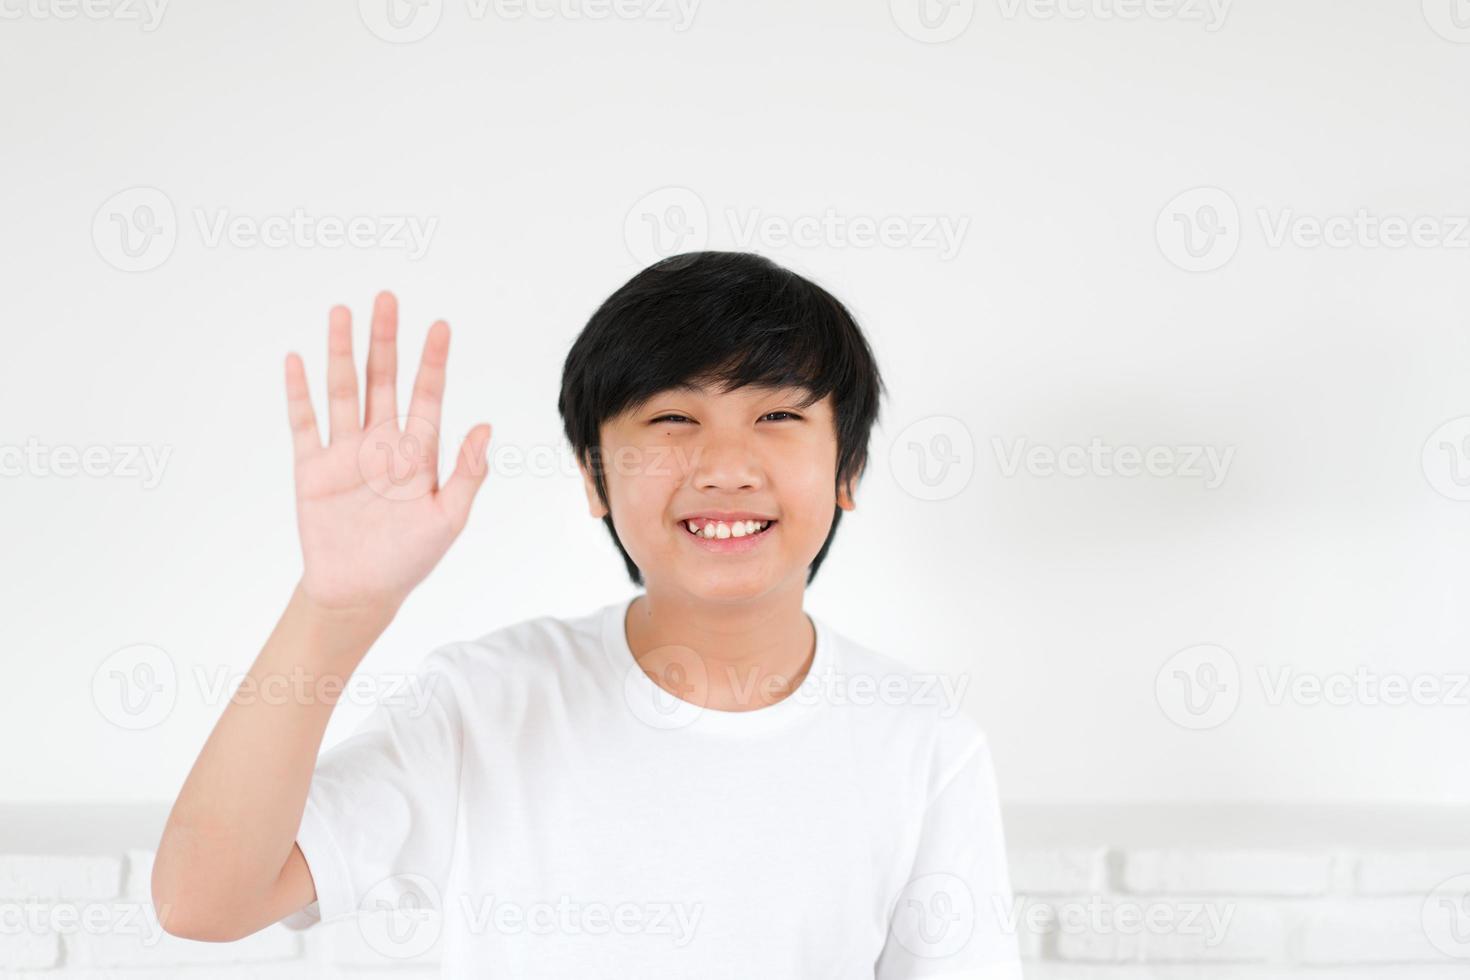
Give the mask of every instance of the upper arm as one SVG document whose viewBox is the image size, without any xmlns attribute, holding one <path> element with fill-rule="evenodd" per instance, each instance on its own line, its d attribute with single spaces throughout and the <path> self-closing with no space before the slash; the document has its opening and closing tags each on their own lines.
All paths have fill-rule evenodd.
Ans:
<svg viewBox="0 0 1470 980">
<path fill-rule="evenodd" d="M 916 853 L 905 884 L 890 912 L 890 933 L 877 965 L 877 980 L 964 977 L 985 980 L 1013 980 L 1020 977 L 1019 948 L 1016 925 L 1020 920 L 1013 905 L 999 803 L 988 740 L 977 729 L 962 750 L 945 750 L 936 761 L 938 784 L 925 806 Z"/>
<path fill-rule="evenodd" d="M 290 915 L 300 912 L 317 900 L 317 894 L 310 870 L 299 844 L 294 842 L 285 864 L 267 899 L 267 905 L 264 911 L 268 922 L 276 922 Z"/>
<path fill-rule="evenodd" d="M 315 769 L 292 850 L 273 890 L 271 911 L 290 928 L 306 928 L 316 922 L 359 910 L 365 901 L 416 888 L 423 880 L 442 890 L 450 870 L 457 822 L 463 723 L 450 666 L 443 658 L 431 656 L 412 697 L 381 701 L 353 734 L 323 754 Z"/>
<path fill-rule="evenodd" d="M 315 886 L 304 856 L 295 842 L 279 874 L 261 895 L 234 894 L 229 902 L 214 902 L 204 907 L 194 902 L 185 908 L 187 915 L 180 915 L 181 907 L 160 893 L 156 884 L 153 899 L 155 912 L 162 927 L 171 935 L 200 942 L 233 942 L 253 934 L 306 907 L 316 900 Z"/>
</svg>

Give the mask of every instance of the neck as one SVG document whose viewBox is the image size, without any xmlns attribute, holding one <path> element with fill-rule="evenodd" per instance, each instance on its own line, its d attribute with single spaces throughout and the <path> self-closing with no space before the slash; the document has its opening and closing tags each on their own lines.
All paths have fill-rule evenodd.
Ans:
<svg viewBox="0 0 1470 980">
<path fill-rule="evenodd" d="M 807 674 L 815 654 L 815 628 L 802 607 L 803 590 L 750 603 L 712 603 L 650 590 L 630 603 L 625 625 L 630 650 L 644 671 L 656 683 L 674 695 L 707 708 L 728 711 L 754 710 L 778 702 L 796 690 Z"/>
</svg>

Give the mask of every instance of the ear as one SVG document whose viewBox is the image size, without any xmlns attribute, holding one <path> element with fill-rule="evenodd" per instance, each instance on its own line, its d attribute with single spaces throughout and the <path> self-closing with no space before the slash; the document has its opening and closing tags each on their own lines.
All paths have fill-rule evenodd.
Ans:
<svg viewBox="0 0 1470 980">
<path fill-rule="evenodd" d="M 593 475 L 585 458 L 579 459 L 578 465 L 582 476 L 590 514 L 593 518 L 600 519 L 609 513 L 608 509 L 602 502 L 597 491 Z"/>
<path fill-rule="evenodd" d="M 854 510 L 856 506 L 855 497 L 856 486 L 866 466 L 866 460 L 854 475 L 845 484 L 838 486 L 837 505 L 848 512 Z"/>
</svg>

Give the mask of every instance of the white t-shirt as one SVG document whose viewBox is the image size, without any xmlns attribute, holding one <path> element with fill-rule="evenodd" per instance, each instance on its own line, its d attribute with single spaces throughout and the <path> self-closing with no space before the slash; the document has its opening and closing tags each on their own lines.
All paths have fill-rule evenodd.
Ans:
<svg viewBox="0 0 1470 980">
<path fill-rule="evenodd" d="M 423 662 L 421 696 L 379 705 L 358 731 L 319 759 L 297 839 L 314 878 L 319 900 L 283 921 L 294 929 L 363 909 L 398 909 L 365 934 L 379 953 L 405 957 L 436 948 L 447 977 L 816 980 L 820 978 L 1015 980 L 1021 975 L 1001 823 L 988 740 L 953 697 L 954 684 L 858 646 L 809 613 L 817 635 L 813 664 L 802 686 L 777 703 L 743 712 L 703 708 L 669 694 L 638 668 L 624 627 L 631 596 L 573 620 L 544 616 L 434 650 Z"/>
</svg>

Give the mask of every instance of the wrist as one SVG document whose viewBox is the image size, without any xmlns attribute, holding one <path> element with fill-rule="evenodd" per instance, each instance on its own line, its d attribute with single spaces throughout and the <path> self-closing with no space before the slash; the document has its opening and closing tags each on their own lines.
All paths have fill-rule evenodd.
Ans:
<svg viewBox="0 0 1470 980">
<path fill-rule="evenodd" d="M 385 630 L 396 615 L 402 600 L 370 600 L 346 604 L 324 601 L 313 596 L 302 581 L 297 582 L 289 604 L 303 623 L 312 633 L 351 645 L 351 641 L 366 639 L 369 643 Z"/>
</svg>

